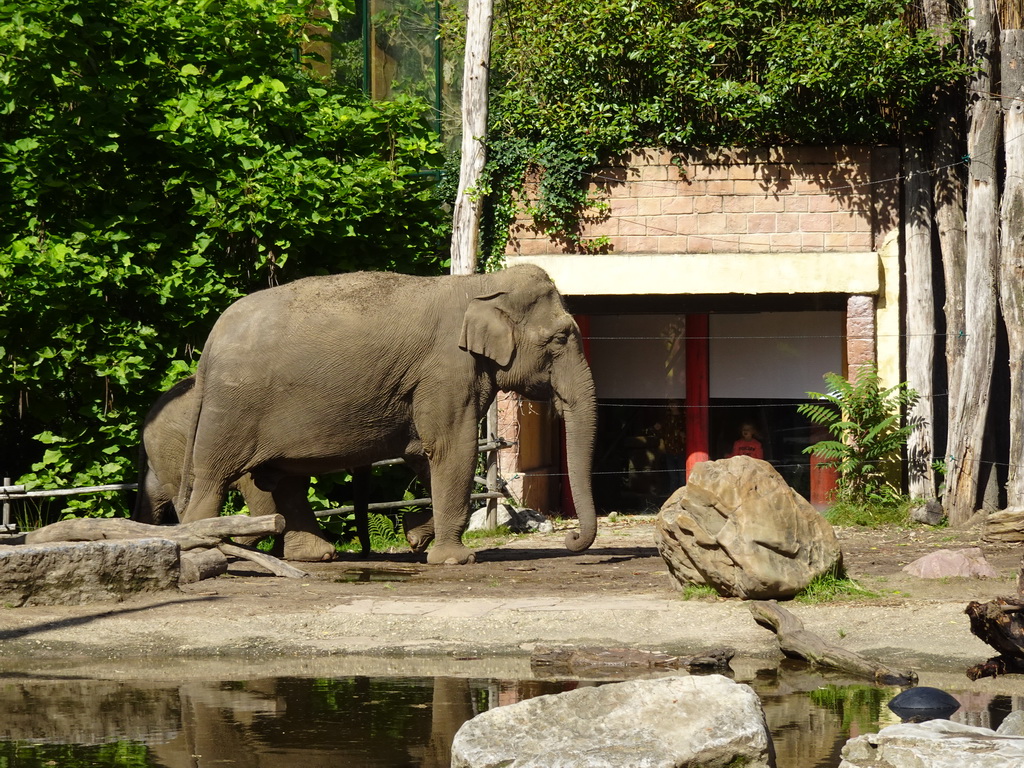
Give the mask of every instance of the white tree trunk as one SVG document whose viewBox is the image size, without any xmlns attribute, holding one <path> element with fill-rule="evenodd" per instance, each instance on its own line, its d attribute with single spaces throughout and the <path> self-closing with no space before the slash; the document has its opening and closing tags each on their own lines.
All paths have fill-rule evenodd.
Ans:
<svg viewBox="0 0 1024 768">
<path fill-rule="evenodd" d="M 453 215 L 453 229 L 451 245 L 451 274 L 471 274 L 476 271 L 481 203 L 479 181 L 484 167 L 488 109 L 487 90 L 493 14 L 492 0 L 469 0 L 468 7 L 462 97 L 462 129 L 460 179 Z"/>
<path fill-rule="evenodd" d="M 1024 30 L 1004 28 L 1001 34 L 1000 47 L 1003 106 L 1003 127 L 1005 162 L 1005 173 L 1001 209 L 1000 301 L 1008 339 L 1010 382 L 1009 434 L 1010 438 L 1007 486 L 1007 507 L 1012 508 L 1024 506 L 1024 435 L 1022 431 L 1022 414 L 1024 410 L 1024 209 L 1024 90 Z"/>
<path fill-rule="evenodd" d="M 999 221 L 998 158 L 1000 127 L 999 103 L 993 99 L 993 63 L 997 41 L 993 0 L 977 0 L 973 4 L 971 35 L 971 52 L 979 60 L 979 68 L 970 85 L 968 149 L 970 160 L 967 203 L 967 243 L 963 371 L 958 392 L 951 394 L 950 433 L 945 507 L 951 526 L 963 526 L 976 510 L 981 452 L 990 397 L 996 330 L 996 275 L 999 251 Z"/>
<path fill-rule="evenodd" d="M 965 343 L 964 318 L 966 271 L 966 227 L 963 182 L 959 173 L 962 150 L 960 143 L 963 121 L 962 104 L 955 85 L 942 87 L 937 95 L 937 113 L 932 138 L 933 198 L 935 223 L 941 253 L 945 296 L 944 310 L 945 326 L 945 353 L 947 377 L 946 425 L 957 423 L 955 408 L 960 396 L 962 363 Z M 922 0 L 927 27 L 945 44 L 952 43 L 949 8 L 946 0 Z M 948 431 L 944 457 L 950 457 L 953 441 L 952 432 Z"/>
<path fill-rule="evenodd" d="M 912 498 L 930 500 L 936 497 L 932 457 L 934 443 L 933 384 L 935 341 L 934 293 L 932 281 L 932 236 L 931 184 L 927 171 L 927 154 L 921 141 L 917 140 L 907 145 L 904 151 L 904 175 L 906 180 L 904 194 L 905 246 L 907 318 L 906 325 L 906 375 L 908 383 L 919 394 L 919 400 L 907 415 L 908 423 L 914 426 L 907 445 L 909 494 Z"/>
</svg>

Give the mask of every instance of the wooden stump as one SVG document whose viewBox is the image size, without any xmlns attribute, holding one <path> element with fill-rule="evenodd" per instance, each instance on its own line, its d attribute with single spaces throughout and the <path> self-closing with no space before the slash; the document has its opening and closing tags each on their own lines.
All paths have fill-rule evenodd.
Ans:
<svg viewBox="0 0 1024 768">
<path fill-rule="evenodd" d="M 971 601 L 965 610 L 970 620 L 971 632 L 1000 653 L 983 663 L 970 667 L 967 671 L 967 676 L 972 680 L 1012 673 L 1024 673 L 1024 599 L 1005 597 L 982 603 Z"/>
<path fill-rule="evenodd" d="M 179 585 L 192 583 L 217 576 L 226 572 L 228 567 L 228 557 L 216 547 L 209 549 L 195 549 L 180 553 L 180 568 Z"/>
</svg>

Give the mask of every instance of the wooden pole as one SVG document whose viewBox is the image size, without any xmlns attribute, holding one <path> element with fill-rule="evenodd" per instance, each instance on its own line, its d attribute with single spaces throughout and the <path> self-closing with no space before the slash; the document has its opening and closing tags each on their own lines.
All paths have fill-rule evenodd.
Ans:
<svg viewBox="0 0 1024 768">
<path fill-rule="evenodd" d="M 453 213 L 453 228 L 451 246 L 451 274 L 471 274 L 476 271 L 481 203 L 479 183 L 484 167 L 488 109 L 487 92 L 493 9 L 492 0 L 468 0 L 462 98 L 462 125 L 461 158 L 459 185 Z"/>
<path fill-rule="evenodd" d="M 999 102 L 992 98 L 997 44 L 993 0 L 976 0 L 968 10 L 971 21 L 971 52 L 979 64 L 970 86 L 968 149 L 970 159 L 967 202 L 967 240 L 963 368 L 958 392 L 950 396 L 950 436 L 947 460 L 947 491 L 944 503 L 950 526 L 964 526 L 975 513 L 978 497 L 978 479 L 989 404 L 995 349 L 996 323 L 996 276 L 999 252 L 999 225 L 998 154 L 1001 123 Z"/>
<path fill-rule="evenodd" d="M 907 444 L 909 494 L 912 498 L 930 500 L 936 498 L 932 458 L 934 439 L 933 394 L 933 366 L 935 346 L 934 293 L 932 279 L 932 218 L 930 180 L 927 173 L 926 152 L 922 141 L 912 139 L 904 149 L 905 192 L 904 196 L 906 297 L 907 305 L 906 338 L 906 375 L 908 383 L 920 395 L 917 404 L 907 415 L 908 421 L 914 427 Z"/>
<path fill-rule="evenodd" d="M 685 403 L 686 423 L 686 473 L 687 479 L 696 464 L 709 459 L 709 391 L 708 387 L 709 371 L 709 322 L 707 314 L 691 314 L 686 316 L 686 399 Z"/>
</svg>

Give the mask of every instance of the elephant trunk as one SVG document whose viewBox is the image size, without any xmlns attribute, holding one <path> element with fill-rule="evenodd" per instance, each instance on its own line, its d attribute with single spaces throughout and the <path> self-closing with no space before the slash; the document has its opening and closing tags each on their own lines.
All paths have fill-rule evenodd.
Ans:
<svg viewBox="0 0 1024 768">
<path fill-rule="evenodd" d="M 564 418 L 565 425 L 567 470 L 572 496 L 580 526 L 578 531 L 572 531 L 565 537 L 566 548 L 573 552 L 582 552 L 592 545 L 596 536 L 596 512 L 593 499 L 591 480 L 596 430 L 597 407 L 593 378 L 581 350 L 578 358 L 573 356 L 562 371 L 555 371 L 552 381 L 556 407 Z"/>
</svg>

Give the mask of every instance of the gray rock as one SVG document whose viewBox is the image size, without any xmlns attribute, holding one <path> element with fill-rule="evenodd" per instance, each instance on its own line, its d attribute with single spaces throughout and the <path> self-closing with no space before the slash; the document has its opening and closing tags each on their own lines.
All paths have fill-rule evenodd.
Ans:
<svg viewBox="0 0 1024 768">
<path fill-rule="evenodd" d="M 1024 738 L 1000 735 L 989 729 L 964 725 L 946 720 L 933 720 L 917 724 L 903 723 L 884 728 L 879 733 L 863 735 L 849 740 L 842 750 L 840 768 L 963 768 L 1020 768 L 1024 763 Z"/>
<path fill-rule="evenodd" d="M 179 544 L 166 539 L 152 538 L 131 540 L 103 540 L 84 542 L 58 542 L 35 545 L 0 546 L 0 603 L 13 606 L 30 605 L 79 604 L 116 601 L 141 593 L 178 589 L 179 573 Z"/>
<path fill-rule="evenodd" d="M 750 688 L 718 675 L 697 677 L 675 676 L 581 688 L 561 694 L 542 696 L 487 711 L 466 722 L 457 732 L 452 747 L 452 768 L 639 768 L 662 768 L 741 765 L 751 768 L 774 766 L 772 743 L 758 698 Z"/>
<path fill-rule="evenodd" d="M 998 578 L 999 574 L 986 560 L 981 549 L 976 547 L 957 550 L 942 549 L 929 553 L 903 567 L 903 571 L 916 577 L 930 579 L 953 577 L 974 578 Z"/>
<path fill-rule="evenodd" d="M 1024 710 L 1014 710 L 1006 716 L 996 731 L 999 735 L 1024 737 Z"/>
<path fill-rule="evenodd" d="M 921 523 L 933 526 L 939 525 L 945 516 L 943 508 L 940 502 L 936 500 L 931 500 L 923 504 L 911 507 L 909 511 L 909 515 L 911 519 Z"/>
<path fill-rule="evenodd" d="M 842 552 L 832 527 L 811 504 L 790 488 L 770 464 L 744 455 L 696 465 L 686 486 L 671 496 L 661 509 L 656 522 L 656 543 L 677 586 L 707 583 L 723 595 L 752 599 L 790 598 L 819 576 L 841 568 Z"/>
<path fill-rule="evenodd" d="M 526 508 L 517 508 L 508 504 L 497 504 L 497 526 L 506 526 L 514 533 L 522 533 L 535 532 L 548 533 L 553 530 L 553 525 L 544 515 L 534 510 Z M 482 507 L 471 515 L 468 530 L 489 530 L 487 523 L 487 507 Z"/>
</svg>

